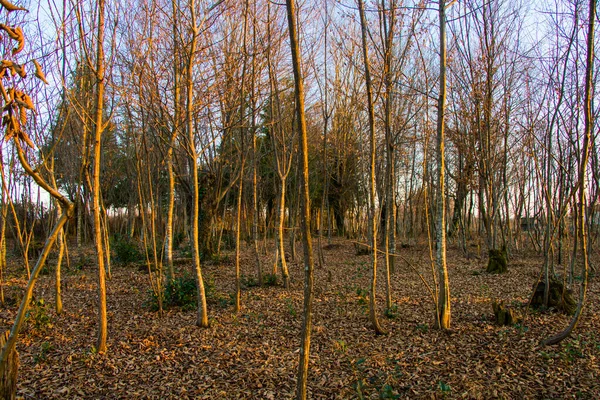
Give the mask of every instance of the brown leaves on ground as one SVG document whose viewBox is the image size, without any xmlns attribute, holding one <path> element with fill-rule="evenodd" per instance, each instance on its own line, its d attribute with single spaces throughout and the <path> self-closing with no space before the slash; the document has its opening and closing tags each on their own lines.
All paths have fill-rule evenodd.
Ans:
<svg viewBox="0 0 600 400">
<path fill-rule="evenodd" d="M 385 398 L 595 398 L 600 392 L 600 323 L 598 302 L 600 289 L 596 280 L 590 283 L 586 310 L 573 336 L 556 347 L 539 347 L 539 341 L 565 327 L 569 318 L 556 313 L 527 312 L 522 324 L 506 327 L 494 325 L 491 301 L 498 298 L 513 304 L 527 302 L 543 258 L 534 255 L 514 254 L 506 275 L 485 274 L 485 260 L 468 260 L 457 253 L 450 254 L 449 263 L 452 300 L 452 332 L 441 332 L 432 328 L 434 311 L 431 298 L 415 272 L 399 259 L 393 279 L 395 309 L 386 314 L 380 309 L 381 322 L 389 335 L 375 336 L 368 323 L 369 256 L 356 256 L 352 243 L 338 240 L 325 252 L 326 268 L 316 270 L 313 332 L 309 378 L 309 397 L 314 399 Z M 215 280 L 215 291 L 209 304 L 210 329 L 197 328 L 195 311 L 169 310 L 162 319 L 144 305 L 149 298 L 148 276 L 132 267 L 114 267 L 112 280 L 108 282 L 109 352 L 101 356 L 94 352 L 96 328 L 96 280 L 93 267 L 63 273 L 64 314 L 56 316 L 53 311 L 53 275 L 44 275 L 36 291 L 37 305 L 18 344 L 22 364 L 19 373 L 18 394 L 26 398 L 125 398 L 286 399 L 294 396 L 302 310 L 303 268 L 299 260 L 290 262 L 291 288 L 288 292 L 281 287 L 246 287 L 242 294 L 242 312 L 235 316 L 228 294 L 233 292 L 233 264 L 227 263 L 203 265 L 204 272 Z M 425 245 L 399 250 L 426 278 L 431 270 Z M 14 302 L 0 312 L 0 327 L 9 328 L 18 305 Z M 250 247 L 245 250 L 241 272 L 248 277 L 256 275 Z M 15 299 L 25 282 L 13 277 L 6 284 L 7 297 Z M 379 270 L 379 304 L 383 305 L 383 258 Z M 262 257 L 265 270 L 271 269 L 271 253 Z M 330 270 L 333 283 L 326 282 Z M 191 267 L 182 264 L 180 272 Z"/>
</svg>

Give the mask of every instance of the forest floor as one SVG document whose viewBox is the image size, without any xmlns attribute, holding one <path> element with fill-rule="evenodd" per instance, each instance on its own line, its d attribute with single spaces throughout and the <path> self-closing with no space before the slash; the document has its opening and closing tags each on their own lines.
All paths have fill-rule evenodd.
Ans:
<svg viewBox="0 0 600 400">
<path fill-rule="evenodd" d="M 431 267 L 427 245 L 401 249 L 396 271 L 392 278 L 395 311 L 384 316 L 384 262 L 379 258 L 378 295 L 380 323 L 389 333 L 377 336 L 368 324 L 368 298 L 370 255 L 357 256 L 352 242 L 336 238 L 324 251 L 325 267 L 315 269 L 315 297 L 308 386 L 310 399 L 388 398 L 598 398 L 600 392 L 600 285 L 597 277 L 590 281 L 585 312 L 572 336 L 558 345 L 542 347 L 539 341 L 567 327 L 571 318 L 558 313 L 529 310 L 521 323 L 511 326 L 496 326 L 491 306 L 492 299 L 502 299 L 518 308 L 528 300 L 544 259 L 537 254 L 522 252 L 513 255 L 506 275 L 485 274 L 487 257 L 466 259 L 460 251 L 450 248 L 448 258 L 452 303 L 452 330 L 444 333 L 433 328 L 433 302 L 416 270 L 431 282 Z M 286 399 L 294 396 L 303 305 L 303 267 L 300 259 L 289 263 L 292 287 L 286 291 L 280 286 L 243 288 L 241 313 L 234 314 L 230 299 L 234 280 L 233 252 L 226 252 L 226 258 L 203 265 L 206 280 L 215 283 L 209 302 L 210 329 L 197 328 L 195 310 L 169 309 L 162 318 L 147 307 L 150 288 L 148 274 L 133 266 L 114 266 L 108 285 L 109 337 L 107 354 L 96 354 L 96 279 L 92 253 L 78 254 L 71 246 L 70 269 L 63 271 L 63 313 L 58 317 L 54 311 L 54 275 L 41 275 L 28 321 L 17 343 L 21 361 L 17 394 L 26 399 L 59 398 L 111 398 Z M 0 327 L 3 331 L 11 326 L 26 279 L 14 264 L 5 276 L 7 305 L 0 309 Z M 243 276 L 256 276 L 251 247 L 245 247 L 241 265 Z M 264 269 L 271 270 L 272 255 L 263 255 Z M 180 265 L 179 272 L 191 269 L 190 265 Z"/>
</svg>

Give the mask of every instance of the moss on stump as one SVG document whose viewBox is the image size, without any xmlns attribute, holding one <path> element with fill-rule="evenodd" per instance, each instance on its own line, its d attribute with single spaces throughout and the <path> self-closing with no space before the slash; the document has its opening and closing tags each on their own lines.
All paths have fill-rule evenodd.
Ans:
<svg viewBox="0 0 600 400">
<path fill-rule="evenodd" d="M 493 300 L 492 304 L 492 308 L 495 315 L 495 320 L 498 325 L 505 326 L 511 326 L 521 321 L 520 317 L 516 313 L 514 309 L 506 306 L 503 301 L 499 301 Z"/>
<path fill-rule="evenodd" d="M 489 273 L 503 273 L 507 271 L 507 255 L 506 248 L 499 249 L 501 250 L 495 249 L 489 249 L 489 258 L 488 265 L 486 271 Z"/>
<path fill-rule="evenodd" d="M 550 285 L 547 308 L 553 308 L 568 315 L 572 315 L 575 313 L 577 306 L 577 302 L 573 297 L 572 291 L 565 288 L 562 281 L 552 278 L 550 280 Z M 535 288 L 535 290 L 531 304 L 535 308 L 542 308 L 544 305 L 544 299 L 545 281 L 540 281 Z"/>
</svg>

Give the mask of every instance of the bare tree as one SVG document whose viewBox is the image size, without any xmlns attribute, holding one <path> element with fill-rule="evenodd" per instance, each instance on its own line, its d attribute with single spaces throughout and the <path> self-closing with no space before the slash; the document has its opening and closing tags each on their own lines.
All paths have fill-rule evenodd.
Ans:
<svg viewBox="0 0 600 400">
<path fill-rule="evenodd" d="M 305 112 L 305 102 L 304 86 L 301 67 L 301 56 L 297 29 L 295 0 L 286 0 L 287 17 L 295 87 L 296 110 L 299 131 L 301 167 L 302 171 L 301 227 L 303 235 L 305 280 L 304 287 L 304 298 L 303 321 L 301 333 L 301 339 L 296 397 L 300 400 L 307 398 L 307 382 L 312 320 L 313 288 L 314 281 L 313 273 L 314 265 L 311 233 L 310 228 L 310 210 L 307 130 Z"/>
<path fill-rule="evenodd" d="M 358 0 L 358 6 L 360 15 L 361 27 L 362 46 L 364 70 L 367 94 L 367 104 L 370 145 L 370 192 L 369 201 L 370 205 L 369 222 L 370 230 L 369 234 L 372 257 L 371 280 L 369 299 L 370 321 L 376 333 L 381 334 L 385 332 L 378 322 L 376 306 L 377 259 L 377 223 L 376 200 L 376 146 L 375 121 L 373 99 L 367 42 L 367 23 L 365 15 L 363 1 Z"/>
<path fill-rule="evenodd" d="M 436 266 L 438 273 L 439 290 L 436 311 L 436 323 L 438 328 L 443 329 L 449 329 L 451 320 L 450 305 L 450 291 L 448 274 L 446 262 L 446 216 L 445 193 L 445 113 L 446 91 L 446 0 L 439 0 L 438 5 L 439 27 L 439 39 L 440 53 L 439 64 L 440 68 L 439 79 L 439 94 L 437 106 L 437 128 L 436 145 L 437 167 L 437 193 L 436 216 Z"/>
<path fill-rule="evenodd" d="M 582 267 L 582 278 L 577 307 L 569 325 L 562 331 L 555 335 L 543 340 L 542 344 L 549 345 L 553 345 L 559 343 L 570 335 L 577 325 L 580 319 L 585 303 L 588 282 L 589 262 L 589 256 L 587 248 L 586 213 L 585 211 L 587 170 L 589 161 L 592 135 L 592 127 L 594 123 L 592 115 L 593 74 L 594 56 L 594 44 L 596 12 L 596 0 L 590 0 L 589 4 L 587 46 L 586 72 L 585 79 L 584 133 L 581 157 L 581 162 L 579 167 L 578 182 L 578 220 L 577 225 L 581 246 L 581 250 L 583 262 Z"/>
</svg>

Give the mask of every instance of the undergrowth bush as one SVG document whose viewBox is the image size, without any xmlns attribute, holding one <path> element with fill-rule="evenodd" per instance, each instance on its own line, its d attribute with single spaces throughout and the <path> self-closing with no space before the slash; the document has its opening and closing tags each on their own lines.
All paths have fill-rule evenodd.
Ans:
<svg viewBox="0 0 600 400">
<path fill-rule="evenodd" d="M 33 329 L 42 331 L 46 329 L 52 327 L 52 319 L 48 312 L 46 303 L 43 298 L 39 300 L 32 300 L 32 301 L 25 315 L 26 319 L 31 325 Z"/>
<path fill-rule="evenodd" d="M 195 277 L 189 273 L 185 275 L 166 281 L 163 290 L 162 296 L 164 309 L 178 307 L 184 310 L 194 310 L 197 306 L 197 286 Z M 210 276 L 205 276 L 204 280 L 205 293 L 208 300 L 214 293 L 214 282 Z M 156 293 L 151 292 L 149 301 L 146 303 L 152 311 L 158 311 L 158 299 Z"/>
<path fill-rule="evenodd" d="M 276 274 L 265 274 L 263 277 L 263 281 L 265 286 L 276 286 L 278 282 L 278 279 Z"/>
<path fill-rule="evenodd" d="M 134 240 L 126 236 L 117 235 L 119 236 L 113 236 L 111 248 L 114 252 L 115 257 L 115 261 L 122 264 L 127 264 L 136 262 L 144 259 L 142 254 Z"/>
</svg>

